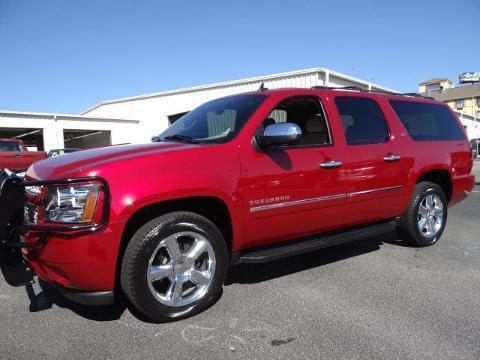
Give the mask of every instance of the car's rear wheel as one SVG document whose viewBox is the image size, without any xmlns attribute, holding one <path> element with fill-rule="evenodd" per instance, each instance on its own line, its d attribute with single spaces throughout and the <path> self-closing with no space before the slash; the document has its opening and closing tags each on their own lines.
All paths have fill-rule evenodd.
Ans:
<svg viewBox="0 0 480 360">
<path fill-rule="evenodd" d="M 151 320 L 158 321 L 167 321 L 191 316 L 205 309 L 214 302 L 219 295 L 226 275 L 228 256 L 226 244 L 222 234 L 214 224 L 207 219 L 197 214 L 188 212 L 175 212 L 158 217 L 142 226 L 134 235 L 128 245 L 123 259 L 121 271 L 121 285 L 126 296 L 137 309 Z"/>
<path fill-rule="evenodd" d="M 401 228 L 406 240 L 413 245 L 422 247 L 435 244 L 440 238 L 444 230 L 446 224 L 448 209 L 448 201 L 442 188 L 434 183 L 425 181 L 417 184 L 407 210 L 402 218 L 401 224 Z"/>
</svg>

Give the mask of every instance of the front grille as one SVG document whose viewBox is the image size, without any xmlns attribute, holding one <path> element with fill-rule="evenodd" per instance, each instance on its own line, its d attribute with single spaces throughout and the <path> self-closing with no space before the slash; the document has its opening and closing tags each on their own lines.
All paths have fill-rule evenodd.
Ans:
<svg viewBox="0 0 480 360">
<path fill-rule="evenodd" d="M 27 202 L 25 202 L 24 211 L 24 219 L 27 224 L 37 224 L 38 222 L 38 206 L 34 204 Z"/>
</svg>

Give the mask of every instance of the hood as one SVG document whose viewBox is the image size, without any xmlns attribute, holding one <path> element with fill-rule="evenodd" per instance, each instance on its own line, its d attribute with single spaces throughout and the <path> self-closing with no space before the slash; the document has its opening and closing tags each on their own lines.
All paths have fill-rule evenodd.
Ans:
<svg viewBox="0 0 480 360">
<path fill-rule="evenodd" d="M 81 151 L 46 159 L 33 164 L 27 171 L 26 176 L 36 179 L 56 179 L 83 176 L 94 176 L 99 175 L 98 170 L 104 166 L 115 162 L 126 161 L 151 156 L 155 156 L 167 153 L 177 152 L 198 147 L 198 145 L 185 143 L 163 142 L 138 145 L 130 145 L 114 146 L 88 150 Z"/>
</svg>

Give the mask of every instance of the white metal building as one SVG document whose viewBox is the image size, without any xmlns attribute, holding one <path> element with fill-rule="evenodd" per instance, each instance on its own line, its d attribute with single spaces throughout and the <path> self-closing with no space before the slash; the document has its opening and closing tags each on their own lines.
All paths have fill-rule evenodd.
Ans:
<svg viewBox="0 0 480 360">
<path fill-rule="evenodd" d="M 467 135 L 470 140 L 475 139 L 479 139 L 480 137 L 480 118 L 476 118 L 472 116 L 458 112 L 456 112 L 462 123 L 466 131 Z"/>
<path fill-rule="evenodd" d="M 394 90 L 324 68 L 308 69 L 218 83 L 106 101 L 100 103 L 86 110 L 79 115 L 0 111 L 0 138 L 20 138 L 27 142 L 27 145 L 48 151 L 57 148 L 89 148 L 108 145 L 149 142 L 153 136 L 157 135 L 182 115 L 203 103 L 210 100 L 228 95 L 257 90 L 263 82 L 267 88 L 278 88 L 293 87 L 308 88 L 314 86 L 358 86 L 368 89 L 394 91 Z M 462 118 L 470 138 L 475 135 L 479 129 L 473 119 Z"/>
<path fill-rule="evenodd" d="M 257 90 L 262 83 L 269 89 L 290 87 L 309 88 L 313 86 L 358 86 L 367 89 L 387 90 L 394 91 L 385 87 L 366 81 L 323 68 L 308 69 L 224 82 L 175 90 L 149 94 L 102 102 L 84 111 L 81 115 L 96 116 L 107 118 L 114 117 L 136 119 L 142 122 L 143 141 L 150 141 L 152 136 L 157 135 L 182 115 L 207 101 L 228 95 Z"/>
<path fill-rule="evenodd" d="M 318 85 L 335 86 L 358 86 L 369 89 L 391 90 L 381 86 L 323 68 L 302 70 L 199 86 L 101 102 L 78 115 L 24 112 L 0 111 L 0 138 L 18 138 L 24 140 L 29 147 L 47 151 L 58 148 L 89 148 L 114 144 L 150 142 L 152 136 L 157 135 L 182 115 L 205 102 L 216 98 L 238 93 L 257 90 L 262 82 L 267 88 L 302 87 L 306 88 Z"/>
<path fill-rule="evenodd" d="M 112 117 L 108 119 L 96 116 L 26 112 L 0 111 L 0 138 L 15 138 L 23 140 L 29 148 L 43 149 L 47 151 L 60 148 L 87 148 L 133 142 L 140 142 L 143 138 L 139 128 L 139 121 Z"/>
</svg>

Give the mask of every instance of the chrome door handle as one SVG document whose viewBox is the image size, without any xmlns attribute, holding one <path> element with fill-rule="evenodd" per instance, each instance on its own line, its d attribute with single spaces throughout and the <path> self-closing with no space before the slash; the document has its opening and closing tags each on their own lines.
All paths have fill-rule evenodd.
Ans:
<svg viewBox="0 0 480 360">
<path fill-rule="evenodd" d="M 22 155 L 20 154 L 16 154 L 15 157 L 22 157 Z"/>
<path fill-rule="evenodd" d="M 341 166 L 342 166 L 342 162 L 337 160 L 328 160 L 330 161 L 322 162 L 320 165 L 321 168 L 327 168 L 325 169 L 333 168 L 337 168 Z"/>
<path fill-rule="evenodd" d="M 384 161 L 389 162 L 395 162 L 401 159 L 401 156 L 394 154 L 388 154 L 388 155 L 384 157 Z"/>
</svg>

